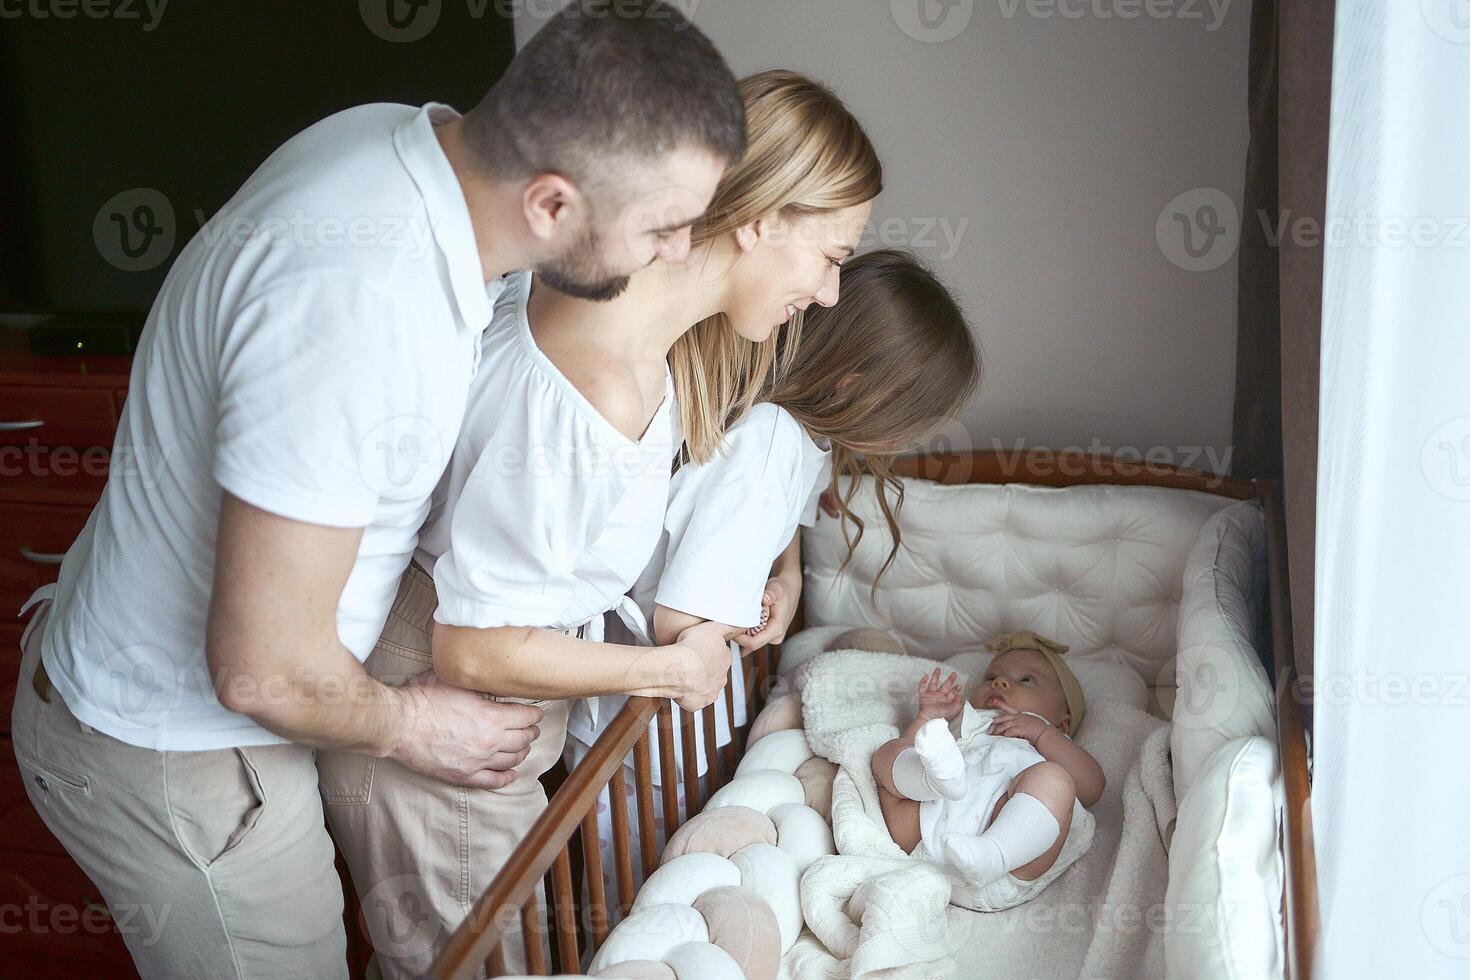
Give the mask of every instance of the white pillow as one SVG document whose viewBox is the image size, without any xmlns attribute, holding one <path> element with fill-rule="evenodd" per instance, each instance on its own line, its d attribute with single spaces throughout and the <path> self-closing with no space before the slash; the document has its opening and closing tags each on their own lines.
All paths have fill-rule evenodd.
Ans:
<svg viewBox="0 0 1470 980">
<path fill-rule="evenodd" d="M 760 770 L 776 770 L 794 774 L 800 765 L 814 756 L 802 729 L 787 729 L 770 733 L 749 746 L 736 769 L 736 777 Z"/>
<path fill-rule="evenodd" d="M 735 852 L 730 859 L 740 870 L 742 877 L 741 885 L 764 898 L 774 911 L 781 934 L 781 951 L 783 955 L 791 948 L 801 931 L 804 922 L 800 901 L 799 874 L 792 858 L 776 846 L 762 843 L 748 845 Z"/>
<path fill-rule="evenodd" d="M 718 790 L 706 803 L 704 812 L 726 806 L 744 806 L 764 814 L 784 803 L 805 803 L 805 791 L 799 779 L 791 773 L 772 769 L 761 769 L 742 773 Z M 777 733 L 773 733 L 756 745 L 762 744 Z"/>
<path fill-rule="evenodd" d="M 1169 881 L 1164 901 L 1170 924 L 1164 933 L 1166 977 L 1184 980 L 1206 977 L 1228 980 L 1264 980 L 1283 976 L 1283 926 L 1280 916 L 1282 865 L 1278 842 L 1281 790 L 1276 749 L 1270 739 L 1253 736 L 1229 742 L 1211 754 L 1197 774 L 1190 793 L 1181 800 L 1169 852 Z"/>
<path fill-rule="evenodd" d="M 742 970 L 733 958 L 723 949 L 710 943 L 689 942 L 673 947 L 666 956 L 664 962 L 671 966 L 678 980 L 745 980 Z"/>
<path fill-rule="evenodd" d="M 642 886 L 633 904 L 633 909 L 656 905 L 692 905 L 705 891 L 722 886 L 739 886 L 741 879 L 740 871 L 727 859 L 717 854 L 701 852 L 692 852 L 678 856 L 658 867 Z"/>
<path fill-rule="evenodd" d="M 671 949 L 685 942 L 709 942 L 708 924 L 700 913 L 688 905 L 650 905 L 634 910 L 614 928 L 590 964 L 589 971 L 594 974 L 609 966 L 630 960 L 646 960 L 661 961 Z"/>
<path fill-rule="evenodd" d="M 800 875 L 819 858 L 836 853 L 831 825 L 815 810 L 804 804 L 788 803 L 773 808 L 767 815 L 777 827 L 778 835 L 777 846 L 792 858 Z"/>
<path fill-rule="evenodd" d="M 1272 737 L 1275 729 L 1272 690 L 1254 643 L 1261 615 L 1258 597 L 1264 592 L 1264 518 L 1258 505 L 1244 501 L 1214 514 L 1205 524 L 1187 559 L 1178 620 L 1178 653 L 1171 678 L 1168 667 L 1158 680 L 1162 685 L 1172 680 L 1178 685 L 1172 713 L 1171 750 L 1176 799 L 1187 796 L 1198 771 L 1208 757 L 1226 742 L 1248 736 Z"/>
</svg>

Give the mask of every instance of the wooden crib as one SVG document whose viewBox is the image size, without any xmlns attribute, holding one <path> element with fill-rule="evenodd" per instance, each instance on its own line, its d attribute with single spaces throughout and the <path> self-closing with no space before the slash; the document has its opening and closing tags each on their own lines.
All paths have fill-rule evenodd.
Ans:
<svg viewBox="0 0 1470 980">
<path fill-rule="evenodd" d="M 698 813 L 704 801 L 731 778 L 744 745 L 745 729 L 735 729 L 733 696 L 727 686 L 725 698 L 680 726 L 668 701 L 632 697 L 598 740 L 583 763 L 566 778 L 529 834 L 440 952 L 428 975 L 439 980 L 474 977 L 483 963 L 490 977 L 506 975 L 499 942 L 510 930 L 524 930 L 529 974 L 578 973 L 585 954 L 597 948 L 632 906 L 635 896 L 634 861 L 647 877 L 659 865 L 653 815 L 661 806 L 666 834 L 681 825 L 676 779 L 683 780 L 688 817 Z M 1285 791 L 1283 912 L 1287 977 L 1309 978 L 1317 935 L 1316 877 L 1310 826 L 1310 788 L 1298 682 L 1292 664 L 1290 611 L 1287 592 L 1284 522 L 1277 483 L 1237 481 L 1204 473 L 1110 457 L 1034 452 L 1022 456 L 986 453 L 915 457 L 901 461 L 897 474 L 946 484 L 1019 483 L 1056 487 L 1101 484 L 1156 486 L 1202 491 L 1240 500 L 1257 498 L 1266 510 L 1271 632 L 1276 670 L 1277 741 Z M 595 805 L 604 787 L 613 802 L 625 799 L 624 759 L 634 755 L 634 794 L 640 853 L 633 853 L 627 806 L 612 805 L 613 840 L 609 848 L 617 894 L 606 895 Z M 781 652 L 770 646 L 748 656 L 733 669 L 743 669 L 749 718 L 754 719 L 765 701 Z M 706 773 L 701 777 L 694 765 L 677 774 L 673 745 L 678 738 L 685 760 L 696 758 L 695 724 L 703 726 Z M 656 718 L 659 732 L 660 771 L 677 776 L 653 785 L 649 723 Z M 714 714 L 723 710 L 734 737 L 728 746 L 716 748 Z M 541 906 L 536 885 L 547 882 L 547 907 Z"/>
</svg>

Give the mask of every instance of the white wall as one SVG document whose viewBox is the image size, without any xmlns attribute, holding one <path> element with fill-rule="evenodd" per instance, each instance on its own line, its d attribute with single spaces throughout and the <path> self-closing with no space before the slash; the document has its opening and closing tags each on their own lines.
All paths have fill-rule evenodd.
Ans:
<svg viewBox="0 0 1470 980">
<path fill-rule="evenodd" d="M 885 164 L 886 189 L 875 208 L 872 244 L 907 244 L 926 257 L 962 298 L 988 357 L 982 390 L 951 437 L 984 449 L 999 443 L 1110 449 L 1162 447 L 1176 464 L 1215 469 L 1197 447 L 1228 463 L 1234 378 L 1236 264 L 1233 255 L 1247 143 L 1246 84 L 1250 2 L 1240 0 L 681 0 L 740 75 L 771 67 L 792 67 L 828 83 L 863 121 Z M 1236 202 L 1218 209 L 1225 232 L 1200 262 L 1218 268 L 1191 272 L 1168 260 L 1155 232 L 1162 210 L 1178 195 L 1199 188 L 1221 188 Z M 551 1 L 522 4 L 516 32 L 523 44 Z M 959 33 L 945 41 L 917 40 L 899 22 L 921 35 L 920 2 L 941 35 Z M 1165 246 L 1189 265 L 1178 245 L 1181 226 L 1164 214 Z M 1189 217 L 1212 198 L 1201 190 L 1182 203 Z"/>
</svg>

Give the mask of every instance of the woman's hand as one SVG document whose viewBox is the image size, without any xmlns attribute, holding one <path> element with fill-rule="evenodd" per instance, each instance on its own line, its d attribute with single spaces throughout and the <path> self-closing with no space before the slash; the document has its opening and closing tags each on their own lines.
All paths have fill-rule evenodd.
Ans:
<svg viewBox="0 0 1470 980">
<path fill-rule="evenodd" d="M 937 667 L 931 675 L 927 675 L 921 678 L 918 687 L 919 713 L 915 725 L 921 725 L 926 721 L 938 718 L 950 722 L 961 713 L 964 704 L 963 689 L 956 673 L 952 672 L 948 678 L 942 680 L 940 671 Z"/>
<path fill-rule="evenodd" d="M 714 703 L 727 682 L 732 659 L 726 635 L 731 631 L 729 626 L 713 622 L 702 622 L 681 632 L 674 648 L 684 653 L 681 659 L 681 675 L 674 686 L 674 692 L 670 695 L 679 706 L 689 711 L 695 711 Z"/>
<path fill-rule="evenodd" d="M 1033 715 L 1020 713 L 1017 709 L 1003 704 L 998 710 L 1002 712 L 994 718 L 987 732 L 991 735 L 1021 738 L 1035 746 L 1042 735 L 1051 726 L 1041 719 Z"/>
<path fill-rule="evenodd" d="M 768 580 L 762 599 L 762 624 L 739 635 L 734 639 L 743 651 L 753 651 L 769 644 L 778 644 L 784 641 L 788 629 L 796 611 L 796 602 L 787 583 L 781 577 L 773 577 Z"/>
</svg>

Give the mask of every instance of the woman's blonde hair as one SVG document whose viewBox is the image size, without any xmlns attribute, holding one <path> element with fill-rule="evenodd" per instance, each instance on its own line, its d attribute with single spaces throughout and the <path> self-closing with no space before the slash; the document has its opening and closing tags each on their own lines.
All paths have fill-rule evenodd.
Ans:
<svg viewBox="0 0 1470 980">
<path fill-rule="evenodd" d="M 882 189 L 882 165 L 860 124 L 831 91 L 801 74 L 785 70 L 770 70 L 745 78 L 738 87 L 746 109 L 748 141 L 744 157 L 726 172 L 705 215 L 692 231 L 692 244 L 697 247 L 759 219 L 778 214 L 792 218 L 856 207 L 877 197 Z M 689 459 L 697 464 L 710 460 L 722 445 L 727 424 L 750 408 L 768 374 L 777 367 L 778 343 L 754 343 L 735 334 L 723 312 L 699 322 L 675 343 L 669 356 Z M 788 357 L 794 355 L 803 317 L 799 314 L 778 332 L 786 342 L 779 347 Z"/>
<path fill-rule="evenodd" d="M 960 307 L 942 283 L 911 254 L 896 250 L 881 250 L 850 259 L 841 275 L 841 300 L 832 308 L 815 307 L 807 312 L 798 350 L 782 370 L 768 377 L 757 399 L 780 405 L 812 433 L 832 441 L 833 473 L 831 488 L 839 509 L 849 561 L 864 533 L 864 523 L 849 507 L 865 475 L 872 476 L 874 492 L 892 536 L 892 547 L 876 578 L 881 578 L 896 557 L 901 541 L 898 519 L 903 500 L 903 486 L 890 469 L 893 458 L 930 440 L 959 413 L 977 389 L 981 373 L 980 353 Z M 781 349 L 776 356 L 784 362 L 787 352 Z"/>
</svg>

